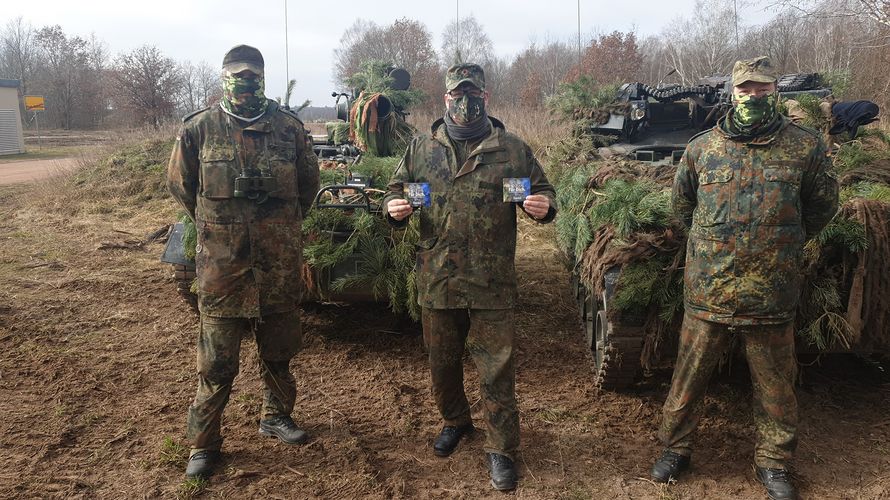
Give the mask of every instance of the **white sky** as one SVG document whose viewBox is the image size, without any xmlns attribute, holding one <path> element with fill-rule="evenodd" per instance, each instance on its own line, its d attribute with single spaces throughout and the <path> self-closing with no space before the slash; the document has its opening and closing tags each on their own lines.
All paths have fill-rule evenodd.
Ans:
<svg viewBox="0 0 890 500">
<path fill-rule="evenodd" d="M 4 0 L 0 25 L 20 15 L 36 28 L 59 23 L 67 35 L 87 36 L 92 33 L 105 42 L 112 56 L 148 44 L 157 46 L 164 54 L 178 61 L 206 62 L 219 66 L 225 52 L 234 45 L 245 43 L 259 48 L 265 58 L 267 97 L 283 96 L 285 85 L 284 0 L 148 0 Z M 439 52 L 443 27 L 455 17 L 455 1 L 434 2 L 381 0 L 352 0 L 314 1 L 287 0 L 290 74 L 298 82 L 291 103 L 298 103 L 307 98 L 316 106 L 332 105 L 332 54 L 344 30 L 360 17 L 384 26 L 403 16 L 423 22 L 432 32 L 434 48 Z M 512 1 L 508 0 L 464 0 L 460 2 L 460 16 L 473 14 L 489 35 L 499 55 L 514 56 L 532 41 L 577 40 L 577 0 Z M 608 0 L 580 0 L 582 39 L 592 34 L 635 29 L 640 36 L 659 33 L 673 18 L 693 16 L 695 0 L 624 1 Z M 740 24 L 758 24 L 771 16 L 760 8 L 749 6 L 740 15 Z M 704 0 L 706 6 L 715 0 Z"/>
</svg>

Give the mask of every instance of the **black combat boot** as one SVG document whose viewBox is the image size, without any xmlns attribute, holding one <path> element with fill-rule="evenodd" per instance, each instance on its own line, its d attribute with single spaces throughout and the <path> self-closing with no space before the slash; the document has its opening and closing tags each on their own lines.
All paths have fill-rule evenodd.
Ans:
<svg viewBox="0 0 890 500">
<path fill-rule="evenodd" d="M 205 479 L 212 475 L 214 467 L 219 460 L 220 456 L 220 452 L 215 450 L 201 450 L 192 454 L 189 458 L 185 474 L 187 478 L 192 479 L 198 478 Z"/>
<path fill-rule="evenodd" d="M 296 425 L 290 416 L 281 415 L 279 416 L 267 418 L 260 421 L 259 434 L 270 437 L 276 437 L 286 444 L 295 445 L 305 443 L 309 438 L 308 434 Z"/>
<path fill-rule="evenodd" d="M 756 477 L 766 488 L 770 500 L 792 500 L 797 499 L 797 492 L 792 482 L 792 476 L 790 471 L 782 469 L 767 468 L 756 466 Z"/>
<path fill-rule="evenodd" d="M 661 457 L 653 464 L 651 471 L 651 476 L 654 481 L 660 483 L 668 483 L 671 479 L 675 479 L 679 473 L 688 469 L 690 464 L 690 457 L 679 454 L 666 449 L 662 453 Z"/>
<path fill-rule="evenodd" d="M 511 459 L 503 455 L 495 453 L 488 453 L 488 461 L 490 470 L 491 484 L 494 489 L 500 491 L 508 491 L 516 488 L 518 479 L 514 463 Z"/>
<path fill-rule="evenodd" d="M 446 457 L 453 453 L 462 437 L 474 433 L 474 428 L 472 424 L 468 424 L 460 426 L 445 426 L 433 444 L 434 454 L 440 457 Z"/>
</svg>

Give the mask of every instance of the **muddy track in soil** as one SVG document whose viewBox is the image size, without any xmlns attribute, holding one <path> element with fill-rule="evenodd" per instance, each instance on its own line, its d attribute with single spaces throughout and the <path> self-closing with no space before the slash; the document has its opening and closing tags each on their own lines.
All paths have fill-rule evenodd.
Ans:
<svg viewBox="0 0 890 500">
<path fill-rule="evenodd" d="M 173 218 L 170 207 L 133 215 L 71 217 L 30 205 L 33 194 L 21 187 L 0 189 L 0 454 L 0 497 L 145 498 L 183 496 L 184 455 L 164 440 L 183 445 L 185 411 L 194 393 L 196 320 L 176 295 L 169 268 L 159 263 L 160 243 L 131 250 L 98 250 L 102 241 L 119 241 L 148 234 Z M 461 498 L 504 497 L 489 490 L 479 433 L 448 459 L 434 458 L 429 449 L 440 424 L 430 397 L 424 350 L 417 331 L 400 331 L 392 318 L 375 307 L 308 307 L 304 314 L 305 347 L 291 365 L 299 381 L 295 417 L 311 434 L 310 444 L 294 448 L 256 435 L 261 396 L 253 340 L 243 342 L 241 370 L 224 418 L 224 466 L 199 495 L 209 498 Z M 517 264 L 522 284 L 518 315 L 518 389 L 522 430 L 521 487 L 512 495 L 529 498 L 764 498 L 752 475 L 753 434 L 749 388 L 743 364 L 716 380 L 707 399 L 691 473 L 679 484 L 667 488 L 648 482 L 648 466 L 659 450 L 654 434 L 670 373 L 657 373 L 627 394 L 601 393 L 593 388 L 588 355 L 582 350 L 576 312 L 548 230 L 522 223 Z M 880 367 L 840 357 L 804 370 L 801 400 L 801 444 L 796 466 L 805 498 L 877 498 L 890 496 L 890 383 Z M 466 383 L 476 419 L 482 411 L 474 368 L 468 358 Z"/>
</svg>

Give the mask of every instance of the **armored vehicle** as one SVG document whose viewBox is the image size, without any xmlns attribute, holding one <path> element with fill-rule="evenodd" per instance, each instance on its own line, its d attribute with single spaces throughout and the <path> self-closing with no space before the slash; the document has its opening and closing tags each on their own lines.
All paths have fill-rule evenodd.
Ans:
<svg viewBox="0 0 890 500">
<path fill-rule="evenodd" d="M 665 366 L 674 360 L 677 336 L 664 334 L 677 331 L 682 317 L 682 269 L 686 238 L 680 227 L 659 227 L 645 238 L 619 238 L 608 230 L 594 231 L 592 242 L 583 255 L 573 255 L 574 249 L 564 250 L 573 270 L 572 286 L 579 306 L 585 346 L 590 352 L 597 385 L 606 389 L 622 389 L 634 383 L 646 368 Z M 594 199 L 601 195 L 609 175 L 601 172 L 607 170 L 630 182 L 647 181 L 667 199 L 667 192 L 688 140 L 699 132 L 712 128 L 731 106 L 730 77 L 709 77 L 692 86 L 671 85 L 654 87 L 641 83 L 628 83 L 619 88 L 616 100 L 590 129 L 597 143 L 606 145 L 598 148 L 597 168 L 585 187 Z M 811 95 L 817 101 L 831 93 L 818 74 L 794 74 L 781 77 L 777 85 L 783 99 L 808 100 L 801 95 Z M 818 317 L 815 324 L 799 316 L 798 329 L 822 328 L 826 318 L 844 318 L 851 282 L 849 271 L 831 272 L 833 286 L 840 289 L 836 308 L 808 312 Z M 818 346 L 805 342 L 802 349 L 813 351 L 839 350 L 844 351 L 871 350 L 883 342 L 866 341 L 863 326 L 843 327 L 840 341 Z M 819 265 L 826 265 L 827 259 L 843 260 L 847 268 L 864 259 L 864 253 L 823 242 Z M 653 297 L 620 297 L 624 271 L 636 264 L 634 279 L 657 283 L 647 291 Z M 658 261 L 647 270 L 662 274 L 657 280 L 639 269 Z M 582 216 L 591 208 L 589 204 L 575 212 Z M 884 214 L 890 212 L 890 205 L 878 205 Z M 845 206 L 847 216 L 856 210 Z M 805 309 L 808 298 L 804 297 L 801 306 Z M 663 306 L 670 302 L 674 304 L 673 309 Z M 621 257 L 621 251 L 632 255 Z"/>
</svg>

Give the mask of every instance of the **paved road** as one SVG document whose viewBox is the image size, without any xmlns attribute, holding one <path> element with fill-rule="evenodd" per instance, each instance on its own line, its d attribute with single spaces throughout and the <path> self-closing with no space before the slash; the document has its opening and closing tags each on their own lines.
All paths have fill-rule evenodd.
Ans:
<svg viewBox="0 0 890 500">
<path fill-rule="evenodd" d="M 17 183 L 31 181 L 55 175 L 76 166 L 78 161 L 74 158 L 55 158 L 57 159 L 25 160 L 6 162 L 0 162 L 0 185 L 4 185 Z"/>
</svg>

